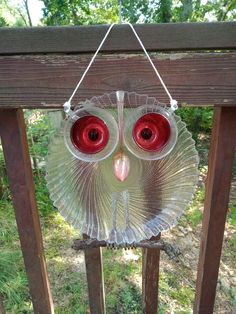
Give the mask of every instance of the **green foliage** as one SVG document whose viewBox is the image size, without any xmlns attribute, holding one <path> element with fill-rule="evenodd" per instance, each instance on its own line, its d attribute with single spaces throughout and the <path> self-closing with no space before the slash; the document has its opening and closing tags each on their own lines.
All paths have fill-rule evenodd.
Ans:
<svg viewBox="0 0 236 314">
<path fill-rule="evenodd" d="M 6 201 L 4 200 L 0 200 L 0 221 L 5 223 L 1 225 L 0 232 L 0 245 L 5 244 L 3 245 L 10 246 L 11 246 L 12 240 L 12 239 L 16 240 L 17 230 L 16 225 L 13 208 L 12 207 L 11 202 Z"/>
<path fill-rule="evenodd" d="M 35 178 L 35 192 L 39 211 L 42 217 L 47 217 L 55 211 L 55 209 L 51 200 L 49 196 L 49 193 L 46 185 L 46 181 L 44 176 L 40 176 Z"/>
<path fill-rule="evenodd" d="M 17 1 L 5 0 L 1 0 L 0 3 L 0 27 L 3 26 L 8 26 L 21 27 L 30 26 L 30 24 L 27 17 L 27 13 L 26 6 L 28 6 L 28 0 Z"/>
<path fill-rule="evenodd" d="M 180 0 L 176 1 L 170 0 L 136 0 L 138 1 L 122 0 L 122 17 L 124 21 L 134 23 L 155 23 L 178 22 L 187 22 L 206 21 L 209 19 L 222 21 L 223 20 L 233 20 L 236 15 L 235 11 L 236 5 L 234 0 L 227 1 L 223 0 L 217 0 L 207 1 L 206 4 L 202 4 L 200 0 Z M 119 9 L 117 0 L 97 0 L 92 3 L 85 0 L 42 0 L 45 7 L 43 11 L 44 13 L 43 22 L 47 25 L 71 25 L 94 24 L 108 24 L 114 22 L 118 22 L 119 18 Z"/>
<path fill-rule="evenodd" d="M 194 297 L 194 289 L 192 289 L 188 287 L 180 287 L 179 289 L 171 291 L 171 297 L 176 300 L 183 306 L 182 309 L 185 309 L 187 312 L 192 305 L 192 304 Z"/>
<path fill-rule="evenodd" d="M 0 141 L 0 199 L 5 200 L 9 198 L 8 182 L 6 172 L 5 164 L 2 147 Z"/>
<path fill-rule="evenodd" d="M 7 313 L 11 314 L 16 313 L 31 313 L 32 311 L 27 282 L 26 276 L 23 264 L 23 260 L 22 255 L 20 248 L 14 215 L 14 212 L 11 203 L 4 201 L 0 201 L 0 221 L 5 223 L 1 223 L 0 234 L 0 295 L 2 295 L 5 301 L 5 306 Z"/>
<path fill-rule="evenodd" d="M 79 237 L 73 228 L 68 225 L 58 213 L 50 212 L 44 214 L 41 220 L 47 262 L 55 307 L 55 314 L 82 314 L 87 313 L 89 308 L 86 281 L 86 277 L 82 253 L 75 253 L 70 248 L 73 239 Z M 13 314 L 17 313 L 24 314 L 32 313 L 32 305 L 30 301 L 27 284 L 14 217 L 14 212 L 10 201 L 0 201 L 0 221 L 5 221 L 0 230 L 0 292 L 4 297 L 4 304 L 8 313 Z M 122 314 L 137 313 L 141 313 L 141 290 L 135 279 L 140 277 L 141 273 L 142 262 L 141 255 L 141 250 L 128 251 L 122 250 L 111 250 L 103 249 L 103 255 L 107 313 L 117 313 Z M 194 292 L 194 284 L 189 281 L 187 270 L 180 265 L 178 268 L 166 268 L 160 272 L 160 283 L 159 281 L 160 292 L 159 313 L 164 314 L 169 313 L 174 304 L 174 313 L 188 313 L 192 307 Z M 43 187 L 43 181 L 37 179 L 36 184 L 36 191 L 42 189 L 41 194 L 47 193 Z M 199 206 L 204 197 L 203 189 L 197 192 L 196 200 Z M 136 259 L 128 259 L 130 253 L 136 255 Z M 232 241 L 233 248 L 235 248 L 235 237 Z M 167 303 L 171 298 L 172 304 Z M 48 197 L 44 195 L 43 199 Z"/>
<path fill-rule="evenodd" d="M 231 244 L 233 248 L 233 250 L 236 250 L 236 235 L 235 233 L 232 237 L 231 242 Z M 236 302 L 235 304 L 235 309 L 236 307 Z"/>
<path fill-rule="evenodd" d="M 127 0 L 120 0 L 122 4 L 122 17 L 124 22 L 139 23 L 155 23 L 178 22 L 196 22 L 212 20 L 217 21 L 234 20 L 236 16 L 236 0 L 212 0 L 208 1 L 204 4 L 199 0 L 139 0 L 135 1 Z M 119 9 L 118 0 L 97 0 L 92 2 L 85 0 L 41 0 L 44 5 L 42 22 L 46 25 L 54 26 L 61 25 L 74 25 L 97 24 L 108 24 L 119 21 Z M 16 3 L 9 0 L 3 0 L 0 4 L 0 26 L 15 26 L 19 27 L 26 26 L 32 26 L 31 18 L 28 9 L 28 0 L 23 0 Z"/>
<path fill-rule="evenodd" d="M 124 287 L 119 293 L 119 297 L 116 308 L 118 314 L 119 313 L 127 313 L 139 314 L 141 311 L 141 295 L 140 291 L 136 286 L 131 283 L 127 283 Z"/>
<path fill-rule="evenodd" d="M 124 260 L 123 256 L 130 253 L 132 254 L 132 251 L 112 250 L 103 250 L 104 272 L 105 281 L 106 285 L 106 291 L 109 291 L 106 301 L 107 311 L 109 313 L 122 313 L 126 314 L 131 313 L 141 313 L 141 293 L 139 288 L 132 282 L 132 278 L 136 275 L 141 274 L 141 255 L 139 250 L 133 251 L 136 257 L 136 261 L 132 260 Z"/>
<path fill-rule="evenodd" d="M 167 305 L 163 304 L 162 296 L 169 295 L 178 303 L 178 307 L 182 311 L 177 313 L 190 313 L 184 311 L 189 311 L 189 308 L 191 308 L 194 296 L 194 289 L 185 285 L 184 284 L 183 280 L 179 277 L 175 271 L 171 271 L 160 272 L 160 280 L 159 285 L 161 301 L 162 306 L 166 306 Z M 184 270 L 182 269 L 181 273 L 181 277 L 184 278 Z"/>
<path fill-rule="evenodd" d="M 27 135 L 29 144 L 30 154 L 33 158 L 34 157 L 40 161 L 44 161 L 45 157 L 47 154 L 49 138 L 52 132 L 50 125 L 49 117 L 47 113 L 39 110 L 25 110 L 24 114 L 27 126 Z"/>
<path fill-rule="evenodd" d="M 47 25 L 67 25 L 102 24 L 106 24 L 116 22 L 118 21 L 118 4 L 116 0 L 99 0 L 95 1 L 91 4 L 89 1 L 83 0 L 42 0 L 44 4 L 45 8 L 43 9 L 44 15 L 43 22 Z"/>
<path fill-rule="evenodd" d="M 202 212 L 198 209 L 194 208 L 196 209 L 189 210 L 187 214 L 187 217 L 186 217 L 189 224 L 190 225 L 194 228 L 201 222 L 202 218 Z"/>
<path fill-rule="evenodd" d="M 195 108 L 188 107 L 184 108 L 180 108 L 177 113 L 183 120 L 186 124 L 189 131 L 192 132 L 194 138 L 197 143 L 198 141 L 198 135 L 200 134 L 209 135 L 211 131 L 212 121 L 213 109 L 211 108 Z"/>
<path fill-rule="evenodd" d="M 236 1 L 234 0 L 229 1 L 227 0 L 212 0 L 207 2 L 206 4 L 207 12 L 211 13 L 211 9 L 214 13 L 215 19 L 218 21 L 231 20 L 235 20 L 236 16 Z"/>
<path fill-rule="evenodd" d="M 5 304 L 6 310 L 12 310 L 17 308 L 18 311 L 22 311 L 21 313 L 27 313 L 23 312 L 23 308 L 25 310 L 28 302 L 28 308 L 30 303 L 28 292 L 27 281 L 25 272 L 23 266 L 22 260 L 22 256 L 20 251 L 5 251 L 0 253 L 0 293 L 3 297 L 3 298 L 7 300 Z M 25 300 L 23 305 L 22 300 Z"/>
<path fill-rule="evenodd" d="M 0 17 L 0 27 L 6 26 L 4 27 L 8 26 L 8 24 L 5 18 L 1 16 Z"/>
<path fill-rule="evenodd" d="M 30 155 L 32 160 L 32 165 L 36 180 L 39 180 L 38 184 L 42 184 L 41 190 L 36 190 L 36 194 L 41 205 L 42 213 L 46 213 L 51 205 L 47 192 L 46 185 L 44 177 L 45 171 L 45 159 L 47 154 L 49 138 L 54 129 L 50 125 L 49 118 L 47 112 L 42 112 L 38 110 L 25 110 L 25 117 L 27 128 L 27 135 Z M 1 143 L 0 144 L 0 199 L 5 200 L 10 198 L 4 158 Z M 45 191 L 42 192 L 43 188 Z"/>
<path fill-rule="evenodd" d="M 236 228 L 236 205 L 234 206 L 232 206 L 230 214 L 229 213 L 228 221 L 230 225 Z"/>
<path fill-rule="evenodd" d="M 47 25 L 72 25 L 70 24 L 77 25 L 84 24 L 88 16 L 89 17 L 90 16 L 88 8 L 86 1 L 74 1 L 64 0 L 66 1 L 56 0 L 53 1 L 49 0 L 43 0 L 45 7 L 43 10 L 44 14 L 44 23 Z"/>
<path fill-rule="evenodd" d="M 187 227 L 191 227 L 192 229 L 196 229 L 196 228 L 201 221 L 202 219 L 203 204 L 204 202 L 205 192 L 204 188 L 198 188 L 195 194 L 195 196 L 191 204 L 187 209 L 184 216 L 183 216 L 179 222 L 180 225 L 185 228 Z"/>
<path fill-rule="evenodd" d="M 171 0 L 149 0 L 144 1 L 140 0 L 134 2 L 129 0 L 123 0 L 123 7 L 122 11 L 124 19 L 132 23 L 144 22 L 145 23 L 155 23 L 178 22 L 193 22 L 208 21 L 209 19 L 217 21 L 230 20 L 234 20 L 236 15 L 236 4 L 235 0 L 226 1 L 224 0 L 214 0 L 208 1 L 204 4 L 199 0 L 179 0 L 175 1 Z"/>
</svg>

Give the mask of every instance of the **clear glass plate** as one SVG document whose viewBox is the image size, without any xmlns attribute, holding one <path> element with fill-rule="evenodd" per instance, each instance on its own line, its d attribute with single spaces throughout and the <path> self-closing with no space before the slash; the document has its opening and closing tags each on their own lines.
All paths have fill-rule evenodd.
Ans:
<svg viewBox="0 0 236 314">
<path fill-rule="evenodd" d="M 125 145 L 122 149 L 130 161 L 130 170 L 126 179 L 122 182 L 117 179 L 113 171 L 113 159 L 119 150 L 119 145 L 109 157 L 96 162 L 88 162 L 78 159 L 67 149 L 64 139 L 64 129 L 66 121 L 62 123 L 61 129 L 56 132 L 50 143 L 47 165 L 47 173 L 46 177 L 48 190 L 55 206 L 68 222 L 81 232 L 99 240 L 105 240 L 111 243 L 128 243 L 137 242 L 157 235 L 161 232 L 166 231 L 177 224 L 178 220 L 193 197 L 198 179 L 198 164 L 199 160 L 194 141 L 184 122 L 177 115 L 172 115 L 176 125 L 178 136 L 172 150 L 163 158 L 155 160 L 148 160 L 137 158 Z M 138 107 L 146 105 L 151 106 L 159 106 L 166 110 L 165 105 L 159 103 L 155 98 L 137 94 L 125 92 L 124 99 L 124 121 L 134 114 Z M 116 93 L 111 93 L 90 99 L 82 104 L 106 109 L 118 121 Z"/>
</svg>

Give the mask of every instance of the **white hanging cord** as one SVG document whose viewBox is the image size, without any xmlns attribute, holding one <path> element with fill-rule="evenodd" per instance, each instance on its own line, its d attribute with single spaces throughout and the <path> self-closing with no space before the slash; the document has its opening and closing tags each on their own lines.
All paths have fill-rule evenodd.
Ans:
<svg viewBox="0 0 236 314">
<path fill-rule="evenodd" d="M 127 23 L 127 25 L 129 25 L 138 41 L 150 63 L 153 69 L 162 85 L 168 96 L 170 100 L 170 102 L 171 110 L 174 111 L 179 108 L 176 100 L 172 98 L 171 94 L 170 93 L 160 75 L 149 55 L 142 42 L 136 31 L 131 23 Z M 74 90 L 71 96 L 67 102 L 65 102 L 63 106 L 66 113 L 69 113 L 71 109 L 71 101 L 76 93 L 84 78 L 89 70 L 97 55 L 103 45 L 111 30 L 115 24 L 111 24 L 104 37 L 100 44 L 91 60 L 82 76 Z"/>
<path fill-rule="evenodd" d="M 65 102 L 64 107 L 64 111 L 67 113 L 69 113 L 71 108 L 71 101 L 76 93 L 84 78 L 89 70 L 97 55 L 103 45 L 111 30 L 115 24 L 111 24 L 103 39 L 100 44 L 95 53 L 86 69 L 78 83 L 73 92 L 71 96 L 67 102 Z"/>
<path fill-rule="evenodd" d="M 162 79 L 162 78 L 155 66 L 149 55 L 140 38 L 134 28 L 132 24 L 130 23 L 126 23 L 129 25 L 137 39 L 144 52 L 150 63 L 153 69 L 162 85 L 168 96 L 170 100 L 171 109 L 174 111 L 179 108 L 176 100 L 172 98 L 172 97 L 163 80 Z"/>
</svg>

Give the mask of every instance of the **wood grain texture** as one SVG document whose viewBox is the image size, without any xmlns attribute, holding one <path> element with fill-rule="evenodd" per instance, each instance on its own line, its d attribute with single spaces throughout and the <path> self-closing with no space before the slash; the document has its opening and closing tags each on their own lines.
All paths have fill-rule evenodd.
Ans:
<svg viewBox="0 0 236 314">
<path fill-rule="evenodd" d="M 84 250 L 86 269 L 87 280 L 89 300 L 90 310 L 91 314 L 105 314 L 105 304 L 104 281 L 103 276 L 102 257 L 102 253 L 101 248 L 92 248 L 90 249 L 86 249 Z M 90 238 L 84 234 L 83 236 L 84 240 Z"/>
<path fill-rule="evenodd" d="M 209 164 L 205 199 L 203 220 L 202 225 L 202 234 L 198 270 L 196 292 L 194 310 L 194 314 L 209 314 L 213 313 L 214 304 L 220 259 L 228 204 L 231 179 L 232 179 L 232 169 L 236 144 L 236 108 L 229 108 L 215 108 L 213 125 L 213 129 L 209 159 Z"/>
<path fill-rule="evenodd" d="M 160 249 L 147 249 L 143 249 L 142 264 L 142 314 L 153 314 L 157 313 L 158 305 L 158 296 L 159 274 L 159 269 L 160 253 Z M 160 236 L 151 238 L 154 239 L 159 240 Z"/>
<path fill-rule="evenodd" d="M 100 25 L 96 26 L 60 27 L 44 27 L 22 28 L 0 28 L 0 54 L 18 54 L 41 53 L 73 53 L 94 52 L 98 47 L 108 28 L 108 25 Z M 182 23 L 148 24 L 136 25 L 134 26 L 145 46 L 147 50 L 154 51 L 198 50 L 207 49 L 236 49 L 236 43 L 235 39 L 236 31 L 236 22 L 222 22 L 214 23 Z M 129 26 L 124 25 L 116 25 L 111 32 L 102 50 L 106 52 L 121 51 L 125 52 L 130 51 L 140 51 L 141 49 Z"/>
<path fill-rule="evenodd" d="M 21 246 L 29 284 L 30 292 L 32 299 L 34 309 L 34 313 L 41 314 L 54 314 L 53 306 L 46 269 L 40 225 L 35 197 L 34 185 L 32 176 L 31 163 L 28 150 L 24 120 L 22 110 L 0 110 L 0 132 L 7 171 L 12 197 Z"/>
<path fill-rule="evenodd" d="M 62 108 L 63 103 L 69 98 L 89 62 L 91 56 L 83 55 L 39 55 L 37 56 L 14 56 L 0 57 L 0 108 L 11 108 L 15 107 L 28 108 Z M 218 53 L 194 54 L 182 53 L 176 54 L 155 55 L 153 59 L 172 95 L 182 105 L 190 105 L 203 106 L 211 105 L 236 106 L 236 53 Z M 78 91 L 72 103 L 76 104 L 80 100 L 120 89 L 156 97 L 161 102 L 170 102 L 148 61 L 143 56 L 125 55 L 108 55 L 101 56 L 96 60 Z"/>
</svg>

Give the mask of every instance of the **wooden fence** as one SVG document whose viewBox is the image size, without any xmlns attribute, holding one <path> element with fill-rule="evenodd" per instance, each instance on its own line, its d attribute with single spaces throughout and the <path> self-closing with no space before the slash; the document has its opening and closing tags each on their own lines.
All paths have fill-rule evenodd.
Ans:
<svg viewBox="0 0 236 314">
<path fill-rule="evenodd" d="M 40 225 L 37 208 L 24 120 L 22 108 L 60 108 L 68 98 L 105 33 L 108 26 L 100 26 L 0 29 L 0 132 L 21 244 L 35 314 L 52 314 L 54 310 L 45 263 Z M 203 220 L 201 244 L 198 267 L 194 313 L 208 314 L 213 313 L 214 302 L 228 202 L 234 154 L 236 143 L 236 22 L 223 22 L 221 23 L 197 23 L 134 25 L 147 50 L 154 52 L 152 58 L 172 94 L 182 106 L 214 106 L 214 114 Z M 103 55 L 96 60 L 75 98 L 75 103 L 85 98 L 116 90 L 134 91 L 156 97 L 161 101 L 168 101 L 149 64 L 144 56 L 140 54 L 140 48 L 128 25 L 116 25 L 103 48 Z M 159 267 L 159 250 L 143 249 L 143 313 L 154 314 L 157 310 L 158 279 Z M 100 249 L 88 249 L 85 254 L 91 313 L 104 313 L 104 295 L 101 256 Z"/>
</svg>

